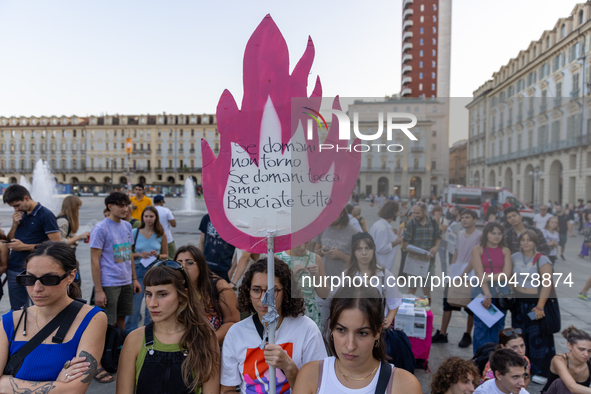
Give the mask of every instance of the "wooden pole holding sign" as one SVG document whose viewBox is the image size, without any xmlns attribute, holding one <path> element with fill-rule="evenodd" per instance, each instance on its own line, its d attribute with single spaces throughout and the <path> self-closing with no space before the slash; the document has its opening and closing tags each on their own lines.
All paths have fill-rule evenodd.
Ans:
<svg viewBox="0 0 591 394">
<path fill-rule="evenodd" d="M 268 291 L 271 295 L 272 299 L 273 309 L 275 308 L 275 294 L 274 285 L 275 281 L 274 268 L 274 232 L 269 231 L 267 237 L 267 276 L 268 274 L 267 285 Z M 276 371 L 275 367 L 269 366 L 269 393 L 276 393 Z M 268 324 L 267 328 L 268 334 L 268 340 L 269 344 L 275 344 L 275 337 L 276 321 Z M 268 313 L 273 311 L 270 307 Z"/>
</svg>

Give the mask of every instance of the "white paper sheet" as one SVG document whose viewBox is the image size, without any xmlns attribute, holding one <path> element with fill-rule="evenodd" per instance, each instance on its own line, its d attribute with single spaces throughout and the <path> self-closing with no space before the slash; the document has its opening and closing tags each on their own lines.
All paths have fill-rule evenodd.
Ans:
<svg viewBox="0 0 591 394">
<path fill-rule="evenodd" d="M 490 328 L 501 319 L 505 314 L 502 312 L 491 303 L 491 306 L 487 309 L 482 306 L 482 302 L 484 301 L 484 295 L 480 293 L 477 297 L 468 304 L 468 308 L 486 324 Z"/>
<path fill-rule="evenodd" d="M 419 276 L 426 279 L 428 273 L 429 267 L 430 262 L 428 261 L 424 262 L 419 260 L 414 259 L 409 256 L 407 256 L 405 263 L 403 272 L 409 275 L 415 276 Z"/>
<path fill-rule="evenodd" d="M 147 258 L 142 258 L 140 261 L 140 262 L 144 267 L 148 267 L 150 264 L 156 260 L 156 258 L 155 256 L 151 256 Z"/>
<path fill-rule="evenodd" d="M 415 308 L 407 304 L 402 304 L 396 316 L 395 323 L 395 328 L 404 331 L 407 336 L 422 339 L 426 339 L 426 333 L 427 317 L 425 309 Z"/>
<path fill-rule="evenodd" d="M 455 264 L 450 264 L 449 269 L 449 275 L 451 279 L 452 279 L 456 277 L 461 276 L 468 264 L 469 263 L 453 263 Z"/>
<path fill-rule="evenodd" d="M 430 256 L 430 252 L 418 247 L 417 247 L 413 245 L 408 245 L 405 251 L 428 256 L 429 254 Z"/>
</svg>

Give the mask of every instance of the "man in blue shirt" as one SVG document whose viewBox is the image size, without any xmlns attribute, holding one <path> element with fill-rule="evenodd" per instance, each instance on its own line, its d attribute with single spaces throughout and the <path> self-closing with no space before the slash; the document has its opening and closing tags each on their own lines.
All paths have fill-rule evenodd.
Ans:
<svg viewBox="0 0 591 394">
<path fill-rule="evenodd" d="M 21 185 L 12 185 L 5 190 L 3 197 L 3 202 L 14 208 L 15 211 L 12 216 L 13 221 L 12 226 L 7 236 L 10 241 L 7 245 L 11 251 L 8 263 L 8 286 L 11 309 L 16 310 L 28 303 L 28 295 L 25 287 L 16 284 L 16 276 L 25 270 L 25 261 L 28 255 L 32 252 L 36 245 L 49 240 L 60 242 L 61 238 L 55 215 L 47 208 L 32 200 L 29 191 Z"/>
</svg>

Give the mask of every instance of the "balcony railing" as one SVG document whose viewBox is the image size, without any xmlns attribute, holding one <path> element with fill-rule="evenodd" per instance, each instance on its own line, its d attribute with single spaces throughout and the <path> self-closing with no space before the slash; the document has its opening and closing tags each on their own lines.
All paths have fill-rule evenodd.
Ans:
<svg viewBox="0 0 591 394">
<path fill-rule="evenodd" d="M 190 149 L 189 152 L 190 154 L 194 154 L 195 153 L 195 149 Z"/>
<path fill-rule="evenodd" d="M 411 146 L 411 149 L 410 147 L 411 152 L 424 152 L 424 147 L 420 146 Z"/>
<path fill-rule="evenodd" d="M 412 50 L 413 48 L 413 44 L 408 42 L 405 42 L 402 47 L 402 51 L 403 53 L 408 50 Z"/>
<path fill-rule="evenodd" d="M 528 118 L 532 118 L 534 114 L 534 110 L 533 109 L 529 109 L 527 113 L 528 113 Z"/>
<path fill-rule="evenodd" d="M 408 76 L 405 76 L 402 78 L 401 85 L 404 85 L 412 82 L 412 77 Z"/>
<path fill-rule="evenodd" d="M 402 57 L 402 62 L 403 64 L 408 61 L 411 61 L 413 58 L 414 57 L 410 54 L 404 54 Z"/>
<path fill-rule="evenodd" d="M 410 173 L 423 173 L 425 172 L 425 168 L 423 167 L 411 167 L 413 168 L 409 168 L 408 171 Z"/>
<path fill-rule="evenodd" d="M 402 29 L 403 31 L 407 29 L 408 27 L 412 27 L 414 24 L 415 23 L 411 20 L 405 20 L 403 23 L 403 29 Z"/>
<path fill-rule="evenodd" d="M 156 154 L 162 154 L 162 150 L 161 149 L 157 149 L 156 152 Z"/>
<path fill-rule="evenodd" d="M 405 40 L 413 37 L 413 32 L 409 31 L 405 32 L 404 31 L 402 38 L 403 43 Z"/>
<path fill-rule="evenodd" d="M 408 72 L 412 72 L 413 68 L 411 65 L 404 65 L 402 68 L 402 74 L 404 74 Z"/>
<path fill-rule="evenodd" d="M 172 149 L 168 149 L 168 154 L 173 154 L 174 152 L 174 150 Z"/>
<path fill-rule="evenodd" d="M 410 5 L 414 3 L 414 0 L 404 0 L 403 3 L 403 9 L 408 5 Z"/>
<path fill-rule="evenodd" d="M 548 153 L 587 145 L 591 144 L 591 134 L 587 134 L 562 140 L 557 143 L 551 143 L 540 146 L 524 149 L 514 152 L 489 158 L 486 159 L 486 165 L 494 164 L 506 161 L 525 158 L 544 153 Z"/>
<path fill-rule="evenodd" d="M 407 19 L 406 18 L 413 15 L 414 13 L 413 9 L 409 8 L 410 9 L 405 9 L 403 13 L 403 19 Z"/>
<path fill-rule="evenodd" d="M 401 92 L 401 96 L 411 95 L 412 93 L 412 89 L 408 88 L 404 88 Z"/>
<path fill-rule="evenodd" d="M 554 104 L 557 108 L 558 107 L 562 105 L 562 97 L 556 97 L 554 100 Z"/>
</svg>

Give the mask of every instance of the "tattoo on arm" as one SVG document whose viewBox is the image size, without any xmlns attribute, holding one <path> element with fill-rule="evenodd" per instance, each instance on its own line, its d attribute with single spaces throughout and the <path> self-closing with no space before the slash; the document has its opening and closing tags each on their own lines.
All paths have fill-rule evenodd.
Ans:
<svg viewBox="0 0 591 394">
<path fill-rule="evenodd" d="M 83 376 L 88 375 L 82 379 L 81 382 L 86 384 L 91 382 L 96 372 L 98 364 L 97 360 L 89 353 L 83 350 L 79 353 L 79 357 L 85 357 L 86 359 L 85 361 L 90 363 L 89 367 L 87 371 L 83 373 Z"/>
<path fill-rule="evenodd" d="M 32 388 L 19 388 L 14 377 L 10 377 L 9 380 L 13 389 L 13 393 L 20 394 L 46 394 L 55 389 L 54 382 L 31 382 Z"/>
</svg>

